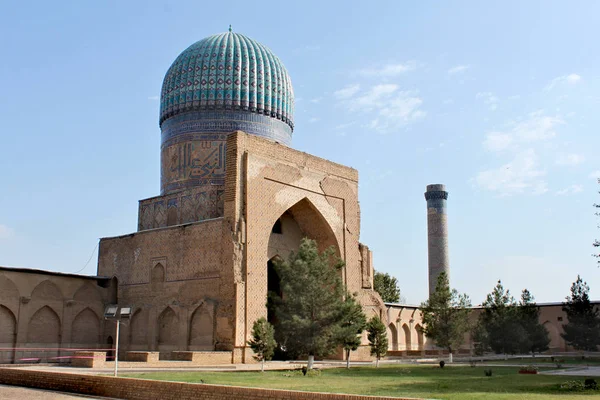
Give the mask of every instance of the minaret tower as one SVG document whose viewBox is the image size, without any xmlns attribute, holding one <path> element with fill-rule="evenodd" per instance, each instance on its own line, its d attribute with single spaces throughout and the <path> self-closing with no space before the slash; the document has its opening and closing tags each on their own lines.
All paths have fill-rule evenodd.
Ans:
<svg viewBox="0 0 600 400">
<path fill-rule="evenodd" d="M 435 291 L 438 275 L 444 271 L 449 278 L 448 234 L 446 206 L 448 195 L 444 184 L 432 184 L 427 186 L 425 194 L 424 193 L 427 204 L 428 248 L 428 265 L 429 293 L 430 295 Z"/>
</svg>

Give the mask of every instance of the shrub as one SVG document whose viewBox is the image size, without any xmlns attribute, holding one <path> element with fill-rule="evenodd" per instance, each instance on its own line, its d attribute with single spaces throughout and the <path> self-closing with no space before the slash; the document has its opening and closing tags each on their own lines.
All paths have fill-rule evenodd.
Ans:
<svg viewBox="0 0 600 400">
<path fill-rule="evenodd" d="M 572 380 L 562 383 L 559 388 L 563 391 L 578 392 L 586 390 L 583 381 Z"/>
<path fill-rule="evenodd" d="M 596 380 L 591 378 L 586 378 L 584 382 L 584 385 L 585 389 L 592 390 L 598 390 L 598 386 Z"/>
<path fill-rule="evenodd" d="M 443 360 L 442 359 L 439 363 L 440 368 L 444 368 L 445 364 L 445 361 Z"/>
<path fill-rule="evenodd" d="M 485 376 L 490 377 L 492 376 L 492 370 L 490 369 L 485 369 L 484 372 Z"/>
</svg>

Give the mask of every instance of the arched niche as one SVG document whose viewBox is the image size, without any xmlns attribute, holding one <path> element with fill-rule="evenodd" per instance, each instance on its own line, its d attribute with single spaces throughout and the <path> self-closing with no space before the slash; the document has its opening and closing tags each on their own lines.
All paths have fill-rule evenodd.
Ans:
<svg viewBox="0 0 600 400">
<path fill-rule="evenodd" d="M 306 197 L 296 203 L 273 221 L 268 243 L 267 256 L 269 260 L 277 254 L 286 259 L 291 251 L 297 251 L 301 240 L 305 237 L 316 240 L 321 252 L 331 246 L 334 247 L 337 256 L 340 256 L 340 248 L 334 233 L 330 225 L 318 209 L 309 199 Z"/>
<path fill-rule="evenodd" d="M 213 307 L 205 303 L 196 308 L 196 309 L 193 313 L 190 320 L 189 335 L 189 350 L 214 350 L 214 334 L 213 311 Z"/>
<path fill-rule="evenodd" d="M 32 292 L 31 297 L 32 300 L 58 301 L 63 301 L 63 295 L 58 286 L 49 280 L 44 280 L 36 286 Z"/>
<path fill-rule="evenodd" d="M 137 346 L 147 346 L 148 344 L 147 336 L 148 324 L 148 313 L 146 310 L 139 308 L 134 313 L 132 316 L 129 327 L 129 341 L 130 345 Z"/>
<path fill-rule="evenodd" d="M 418 350 L 423 350 L 424 348 L 424 337 L 423 330 L 420 324 L 415 325 L 416 335 L 417 333 Z"/>
<path fill-rule="evenodd" d="M 89 283 L 85 283 L 79 288 L 78 288 L 73 297 L 74 300 L 88 303 L 92 302 L 96 302 L 100 303 L 102 302 L 102 298 L 96 286 Z"/>
<path fill-rule="evenodd" d="M 165 281 L 165 270 L 164 266 L 160 263 L 158 263 L 152 268 L 151 275 L 151 282 L 154 284 L 159 284 Z"/>
<path fill-rule="evenodd" d="M 393 351 L 397 351 L 398 349 L 398 334 L 397 329 L 394 323 L 390 323 L 388 327 L 389 333 L 389 342 L 388 349 Z"/>
<path fill-rule="evenodd" d="M 0 305 L 0 348 L 7 349 L 14 349 L 16 342 L 16 332 L 17 332 L 15 315 L 7 307 Z M 14 350 L 0 350 L 0 364 L 7 363 L 14 363 Z"/>
<path fill-rule="evenodd" d="M 179 339 L 179 319 L 176 313 L 171 307 L 167 307 L 159 316 L 158 321 L 158 340 L 159 350 L 161 346 L 167 348 L 178 345 Z"/>
<path fill-rule="evenodd" d="M 0 298 L 8 300 L 13 300 L 18 301 L 20 295 L 17 287 L 12 280 L 3 275 L 0 275 Z"/>
<path fill-rule="evenodd" d="M 409 326 L 405 323 L 402 326 L 402 328 L 404 336 L 404 340 L 405 350 L 412 350 L 412 347 L 411 334 Z"/>
<path fill-rule="evenodd" d="M 117 304 L 118 302 L 118 278 L 114 275 L 111 279 L 109 287 L 109 302 L 112 304 Z"/>
<path fill-rule="evenodd" d="M 31 318 L 28 324 L 27 333 L 27 344 L 37 344 L 44 345 L 41 347 L 58 347 L 60 343 L 61 323 L 59 316 L 50 306 L 44 306 L 37 311 Z"/>
<path fill-rule="evenodd" d="M 94 348 L 98 346 L 100 339 L 100 320 L 97 314 L 89 308 L 85 308 L 73 320 L 71 332 L 71 341 L 74 346 L 88 348 Z"/>
</svg>

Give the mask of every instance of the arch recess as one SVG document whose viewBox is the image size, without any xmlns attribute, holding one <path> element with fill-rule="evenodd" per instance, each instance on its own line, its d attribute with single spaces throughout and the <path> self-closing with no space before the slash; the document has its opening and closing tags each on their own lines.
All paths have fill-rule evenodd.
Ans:
<svg viewBox="0 0 600 400">
<path fill-rule="evenodd" d="M 14 300 L 18 301 L 20 295 L 17 287 L 12 280 L 8 278 L 3 275 L 0 275 L 0 298 L 10 300 Z"/>
<path fill-rule="evenodd" d="M 402 325 L 402 328 L 404 336 L 404 344 L 405 350 L 412 350 L 411 335 L 410 329 L 408 325 L 406 323 Z"/>
<path fill-rule="evenodd" d="M 393 351 L 397 351 L 398 349 L 398 334 L 397 329 L 394 323 L 390 323 L 388 327 L 389 333 L 389 340 L 388 349 Z"/>
<path fill-rule="evenodd" d="M 63 301 L 63 295 L 58 286 L 49 280 L 44 280 L 36 286 L 32 292 L 31 296 L 32 300 L 52 300 Z"/>
<path fill-rule="evenodd" d="M 418 324 L 415 326 L 415 330 L 417 334 L 418 350 L 423 350 L 424 348 L 424 337 L 423 330 L 420 324 Z"/>
<path fill-rule="evenodd" d="M 167 307 L 160 315 L 158 319 L 158 346 L 176 346 L 179 341 L 179 320 L 176 313 L 171 307 Z"/>
<path fill-rule="evenodd" d="M 201 304 L 194 312 L 191 317 L 189 332 L 189 344 L 190 350 L 214 350 L 214 327 L 211 307 L 206 304 Z"/>
<path fill-rule="evenodd" d="M 31 318 L 28 324 L 27 340 L 28 344 L 36 344 L 52 345 L 57 347 L 60 343 L 61 322 L 57 313 L 50 306 L 44 306 L 37 311 Z"/>
<path fill-rule="evenodd" d="M 16 337 L 16 320 L 15 316 L 10 309 L 0 304 L 0 348 L 8 349 L 12 349 L 15 347 Z M 5 363 L 10 363 L 14 362 L 14 350 L 0 350 L 0 364 Z"/>
<path fill-rule="evenodd" d="M 148 313 L 143 309 L 137 309 L 132 316 L 131 321 L 129 327 L 129 343 L 132 345 L 148 345 L 147 335 L 148 323 Z"/>
<path fill-rule="evenodd" d="M 99 292 L 94 285 L 89 283 L 85 283 L 79 288 L 78 288 L 73 297 L 74 300 L 84 302 L 102 302 L 102 298 Z"/>
<path fill-rule="evenodd" d="M 76 346 L 81 346 L 87 348 L 93 348 L 97 347 L 100 341 L 100 320 L 97 314 L 89 308 L 86 308 L 77 315 L 73 321 L 71 333 L 71 342 Z"/>
</svg>

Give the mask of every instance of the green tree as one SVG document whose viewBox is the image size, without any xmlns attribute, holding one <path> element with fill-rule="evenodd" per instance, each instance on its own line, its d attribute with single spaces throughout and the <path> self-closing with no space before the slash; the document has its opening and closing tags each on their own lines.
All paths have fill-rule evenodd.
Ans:
<svg viewBox="0 0 600 400">
<path fill-rule="evenodd" d="M 488 295 L 482 305 L 484 311 L 479 315 L 478 328 L 474 331 L 474 336 L 478 341 L 476 346 L 480 352 L 489 349 L 498 354 L 515 354 L 521 349 L 521 341 L 525 333 L 520 323 L 517 305 L 509 290 L 505 290 L 500 280 L 491 293 Z"/>
<path fill-rule="evenodd" d="M 471 302 L 469 298 L 466 294 L 459 294 L 456 289 L 450 289 L 448 277 L 445 272 L 441 272 L 438 276 L 435 292 L 431 294 L 428 300 L 421 304 L 421 308 L 424 334 L 435 342 L 437 346 L 447 349 L 450 355 L 450 361 L 452 361 L 452 353 L 463 344 L 465 335 L 471 328 L 471 324 L 469 318 L 471 311 Z"/>
<path fill-rule="evenodd" d="M 539 309 L 532 294 L 525 288 L 522 292 L 520 301 L 518 307 L 518 316 L 525 335 L 520 342 L 520 351 L 524 353 L 532 352 L 533 356 L 537 352 L 541 353 L 549 348 L 548 346 L 550 342 L 549 334 L 547 330 L 539 321 Z"/>
<path fill-rule="evenodd" d="M 374 290 L 378 292 L 384 302 L 389 303 L 397 303 L 403 301 L 397 279 L 387 273 L 383 273 L 375 271 L 374 276 Z"/>
<path fill-rule="evenodd" d="M 362 333 L 365 329 L 367 323 L 366 318 L 361 305 L 357 302 L 356 297 L 348 294 L 345 299 L 344 303 L 343 318 L 336 335 L 338 343 L 342 346 L 345 352 L 347 362 L 346 365 L 349 369 L 350 352 L 355 350 L 360 346 Z"/>
<path fill-rule="evenodd" d="M 564 331 L 561 335 L 568 344 L 579 350 L 588 351 L 597 351 L 597 346 L 600 345 L 600 319 L 599 312 L 590 301 L 589 296 L 589 287 L 585 281 L 584 283 L 578 274 L 577 280 L 571 285 L 571 296 L 567 297 L 562 309 L 567 314 L 568 322 L 562 326 Z"/>
<path fill-rule="evenodd" d="M 263 316 L 254 322 L 252 330 L 252 340 L 248 341 L 248 345 L 251 347 L 255 354 L 254 359 L 261 362 L 261 372 L 264 372 L 265 361 L 271 360 L 274 354 L 274 350 L 276 346 L 276 342 L 274 338 L 274 328 Z"/>
<path fill-rule="evenodd" d="M 367 325 L 368 337 L 369 342 L 371 349 L 370 354 L 376 356 L 376 367 L 380 366 L 379 365 L 379 360 L 386 355 L 388 346 L 388 342 L 386 328 L 380 318 L 374 315 L 369 321 Z"/>
<path fill-rule="evenodd" d="M 278 337 L 283 338 L 281 343 L 292 356 L 308 356 L 308 369 L 312 369 L 314 357 L 321 357 L 331 354 L 339 344 L 336 335 L 344 319 L 344 300 L 345 290 L 339 273 L 345 263 L 335 256 L 333 247 L 319 254 L 316 241 L 304 237 L 297 252 L 290 255 L 289 260 L 276 260 L 274 265 L 280 280 L 280 286 L 283 298 L 270 293 L 271 304 L 274 308 L 277 323 L 275 327 Z"/>
</svg>

